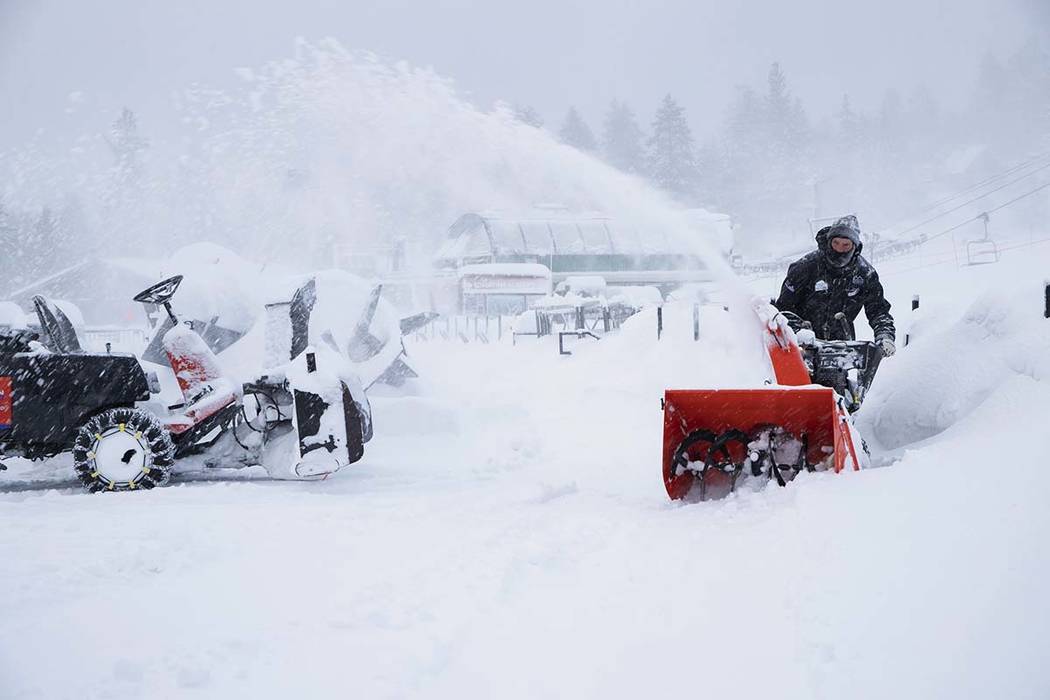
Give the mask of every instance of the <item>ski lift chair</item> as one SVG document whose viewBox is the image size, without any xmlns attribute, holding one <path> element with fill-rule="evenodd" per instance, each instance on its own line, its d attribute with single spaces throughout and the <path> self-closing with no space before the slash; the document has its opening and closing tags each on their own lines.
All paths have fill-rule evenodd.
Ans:
<svg viewBox="0 0 1050 700">
<path fill-rule="evenodd" d="M 990 238 L 988 230 L 989 216 L 987 213 L 981 213 L 980 218 L 984 224 L 984 234 L 983 238 L 974 240 L 968 242 L 966 247 L 967 261 L 966 265 L 974 265 L 995 263 L 999 261 L 1000 257 L 1000 251 L 996 242 Z"/>
</svg>

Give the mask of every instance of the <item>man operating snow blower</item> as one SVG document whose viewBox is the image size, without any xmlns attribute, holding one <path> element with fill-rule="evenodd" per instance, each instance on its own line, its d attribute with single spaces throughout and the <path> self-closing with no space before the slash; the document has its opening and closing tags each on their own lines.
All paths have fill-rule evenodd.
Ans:
<svg viewBox="0 0 1050 700">
<path fill-rule="evenodd" d="M 855 340 L 854 322 L 862 307 L 874 334 L 874 339 L 885 358 L 895 353 L 895 326 L 877 272 L 868 260 L 861 256 L 862 245 L 857 217 L 849 215 L 839 219 L 832 225 L 821 229 L 816 236 L 818 249 L 791 264 L 775 305 L 780 311 L 794 314 L 810 324 L 816 337 L 823 340 Z"/>
<path fill-rule="evenodd" d="M 862 248 L 856 216 L 845 216 L 817 233 L 818 250 L 791 264 L 775 310 L 763 302 L 754 305 L 774 374 L 765 388 L 668 389 L 663 397 L 664 419 L 663 479 L 669 498 L 694 498 L 701 500 L 725 497 L 746 480 L 774 480 L 783 487 L 803 471 L 834 470 L 859 470 L 871 464 L 866 446 L 851 417 L 860 407 L 883 357 L 894 354 L 894 323 L 875 269 L 859 254 Z M 874 342 L 855 340 L 854 321 L 863 307 L 874 334 Z"/>
</svg>

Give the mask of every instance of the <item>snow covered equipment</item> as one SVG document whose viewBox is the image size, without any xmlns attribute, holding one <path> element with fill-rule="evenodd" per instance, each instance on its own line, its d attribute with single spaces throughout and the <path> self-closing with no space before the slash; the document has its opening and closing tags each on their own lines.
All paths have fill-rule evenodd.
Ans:
<svg viewBox="0 0 1050 700">
<path fill-rule="evenodd" d="M 231 466 L 262 464 L 274 478 L 304 479 L 325 477 L 360 459 L 371 433 L 371 415 L 363 390 L 348 367 L 349 358 L 343 358 L 335 347 L 312 348 L 310 344 L 311 315 L 316 301 L 316 286 L 312 279 L 297 289 L 291 301 L 268 305 L 266 330 L 267 370 L 239 387 L 226 376 L 214 352 L 192 326 L 180 322 L 170 303 L 183 278 L 176 276 L 163 281 L 138 294 L 134 300 L 164 309 L 168 316 L 158 327 L 143 357 L 146 361 L 170 364 L 184 400 L 169 407 L 163 423 L 171 434 L 177 458 L 203 453 L 206 465 Z"/>
<path fill-rule="evenodd" d="M 341 351 L 330 332 L 311 327 L 316 292 L 313 278 L 298 288 L 291 301 L 269 306 L 266 344 L 275 359 L 246 383 L 234 380 L 192 321 L 181 321 L 171 304 L 183 278 L 177 275 L 147 288 L 133 299 L 164 313 L 141 359 L 129 354 L 84 352 L 73 324 L 57 305 L 42 297 L 32 299 L 41 330 L 0 331 L 0 457 L 10 455 L 42 460 L 69 451 L 78 480 L 90 491 L 123 491 L 149 489 L 167 483 L 174 475 L 207 469 L 262 465 L 274 479 L 321 479 L 360 459 L 372 434 L 370 407 L 347 351 Z M 159 376 L 171 377 L 166 391 Z"/>
<path fill-rule="evenodd" d="M 236 415 L 240 408 L 238 391 L 234 382 L 225 376 L 214 354 L 200 335 L 187 325 L 180 323 L 171 306 L 171 301 L 182 280 L 182 276 L 175 276 L 153 285 L 135 296 L 135 301 L 165 308 L 167 316 L 158 328 L 144 354 L 144 359 L 159 364 L 168 364 L 174 372 L 183 400 L 167 407 L 170 413 L 164 418 L 165 426 L 175 439 L 177 454 L 181 456 L 193 453 L 199 447 L 210 443 Z"/>
<path fill-rule="evenodd" d="M 851 420 L 873 378 L 880 356 L 877 346 L 868 342 L 816 340 L 811 331 L 800 331 L 801 345 L 786 317 L 769 306 L 756 307 L 776 383 L 768 388 L 736 389 L 666 390 L 664 399 L 663 476 L 669 498 L 706 500 L 725 496 L 746 479 L 775 480 L 783 486 L 802 471 L 860 469 L 866 457 Z"/>
<path fill-rule="evenodd" d="M 150 383 L 138 360 L 132 355 L 113 353 L 90 353 L 82 351 L 75 330 L 67 317 L 53 304 L 42 297 L 34 297 L 34 306 L 44 338 L 32 331 L 6 332 L 0 339 L 0 453 L 38 459 L 72 451 L 78 477 L 90 491 L 148 489 L 167 482 L 174 457 L 174 447 L 167 431 L 153 413 L 136 405 L 150 398 Z"/>
</svg>

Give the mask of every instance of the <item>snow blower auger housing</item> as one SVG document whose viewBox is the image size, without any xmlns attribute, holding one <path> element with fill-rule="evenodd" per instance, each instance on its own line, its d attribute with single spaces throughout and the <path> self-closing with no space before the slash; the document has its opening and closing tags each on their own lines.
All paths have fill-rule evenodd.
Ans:
<svg viewBox="0 0 1050 700">
<path fill-rule="evenodd" d="M 872 343 L 826 343 L 806 334 L 804 353 L 787 319 L 770 307 L 756 307 L 777 385 L 764 389 L 731 389 L 667 390 L 664 397 L 663 472 L 665 487 L 670 498 L 705 500 L 722 497 L 734 490 L 741 479 L 766 479 L 784 485 L 802 471 L 860 469 L 864 459 L 862 443 L 852 427 L 851 412 L 858 408 L 880 359 Z M 827 382 L 832 386 L 820 386 L 816 382 Z"/>
</svg>

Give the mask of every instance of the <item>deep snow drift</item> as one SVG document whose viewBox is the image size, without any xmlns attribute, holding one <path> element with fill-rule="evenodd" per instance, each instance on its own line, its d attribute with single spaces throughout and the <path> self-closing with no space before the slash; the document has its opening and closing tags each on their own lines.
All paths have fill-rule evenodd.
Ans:
<svg viewBox="0 0 1050 700">
<path fill-rule="evenodd" d="M 634 317 L 616 337 L 575 345 L 572 357 L 559 357 L 552 343 L 486 346 L 431 342 L 408 346 L 422 377 L 411 395 L 372 395 L 377 432 L 363 462 L 322 483 L 187 483 L 147 493 L 97 497 L 60 490 L 0 494 L 0 552 L 6 592 L 0 599 L 0 689 L 4 697 L 465 697 L 632 697 L 699 693 L 740 697 L 1042 698 L 1050 692 L 1044 640 L 1050 608 L 1043 590 L 1050 573 L 1050 487 L 1038 447 L 1049 418 L 1045 359 L 1050 353 L 1040 299 L 1030 295 L 1050 260 L 1045 246 L 985 268 L 936 268 L 918 276 L 880 266 L 903 331 L 915 330 L 917 341 L 884 364 L 861 417 L 883 445 L 885 468 L 849 474 L 804 474 L 789 487 L 742 493 L 721 502 L 685 506 L 668 502 L 660 478 L 660 396 L 665 387 L 728 386 L 762 381 L 761 350 L 733 315 L 705 306 L 700 344 L 692 342 L 688 309 L 667 308 L 666 337 L 657 344 L 652 315 Z M 937 313 L 912 325 L 905 300 L 918 291 Z M 984 297 L 986 289 L 1008 286 L 1018 295 Z"/>
</svg>

